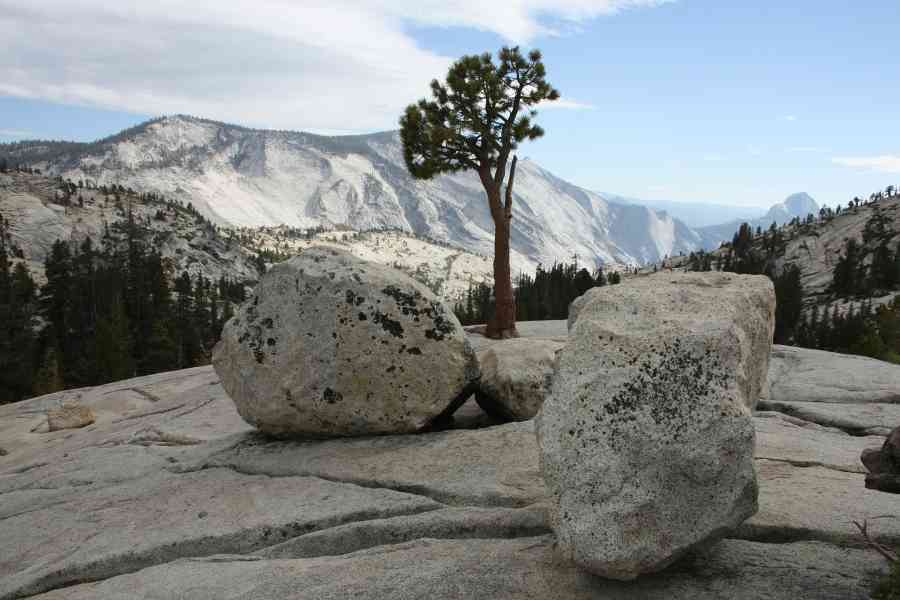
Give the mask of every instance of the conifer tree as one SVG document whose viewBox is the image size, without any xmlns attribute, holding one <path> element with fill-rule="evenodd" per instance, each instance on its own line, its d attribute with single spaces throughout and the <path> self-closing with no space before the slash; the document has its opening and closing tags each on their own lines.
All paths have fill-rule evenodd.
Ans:
<svg viewBox="0 0 900 600">
<path fill-rule="evenodd" d="M 408 106 L 400 121 L 404 158 L 409 172 L 417 179 L 429 179 L 441 173 L 476 170 L 485 190 L 494 228 L 494 274 L 496 309 L 488 324 L 488 336 L 493 337 L 515 336 L 516 302 L 513 291 L 509 255 L 514 181 L 517 158 L 513 153 L 521 142 L 542 137 L 544 130 L 531 122 L 536 114 L 535 107 L 542 101 L 559 99 L 559 94 L 547 81 L 541 53 L 535 49 L 526 56 L 517 48 L 503 47 L 498 54 L 498 64 L 494 63 L 491 54 L 463 56 L 450 67 L 445 84 L 435 80 L 431 83 L 432 99 Z"/>
</svg>

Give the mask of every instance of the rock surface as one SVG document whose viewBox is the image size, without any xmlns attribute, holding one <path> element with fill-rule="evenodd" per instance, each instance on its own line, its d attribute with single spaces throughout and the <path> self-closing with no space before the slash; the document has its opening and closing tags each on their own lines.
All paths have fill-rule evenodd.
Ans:
<svg viewBox="0 0 900 600">
<path fill-rule="evenodd" d="M 631 280 L 628 285 L 594 288 L 578 300 L 568 345 L 560 352 L 552 389 L 537 420 L 542 472 L 551 494 L 550 520 L 562 554 L 589 571 L 605 577 L 626 580 L 663 569 L 686 552 L 720 538 L 757 511 L 757 487 L 753 465 L 754 431 L 749 409 L 758 399 L 769 355 L 774 315 L 774 291 L 768 278 L 716 274 L 668 274 Z"/>
<path fill-rule="evenodd" d="M 478 354 L 482 375 L 476 393 L 476 401 L 488 414 L 512 420 L 529 420 L 537 414 L 547 394 L 557 352 L 563 348 L 564 342 L 549 340 L 523 339 L 503 340 Z"/>
<path fill-rule="evenodd" d="M 818 350 L 776 345 L 773 350 L 769 375 L 770 394 L 767 401 L 788 403 L 811 402 L 850 404 L 857 403 L 889 403 L 900 404 L 900 366 L 866 357 L 839 354 Z"/>
<path fill-rule="evenodd" d="M 401 598 L 646 599 L 673 600 L 733 598 L 791 600 L 864 599 L 884 563 L 876 553 L 865 549 L 850 520 L 869 519 L 871 534 L 884 543 L 900 545 L 900 519 L 896 518 L 896 496 L 865 489 L 863 474 L 846 470 L 869 440 L 783 416 L 755 417 L 760 493 L 760 511 L 726 540 L 659 573 L 626 584 L 600 579 L 583 572 L 555 552 L 546 519 L 547 493 L 538 469 L 538 449 L 531 422 L 522 422 L 474 430 L 305 442 L 267 440 L 242 421 L 211 367 L 199 367 L 46 396 L 0 407 L 0 445 L 10 452 L 0 462 L 0 598 L 96 599 L 153 598 Z M 96 423 L 82 429 L 46 432 L 46 410 L 73 399 L 95 411 Z M 519 330 L 541 336 L 549 325 L 525 323 Z M 481 426 L 486 421 L 466 419 L 466 424 Z"/>
<path fill-rule="evenodd" d="M 471 393 L 479 374 L 476 357 L 457 318 L 429 289 L 397 270 L 368 263 L 337 249 L 315 248 L 274 267 L 263 277 L 253 295 L 223 328 L 222 339 L 213 352 L 213 365 L 244 420 L 268 434 L 325 437 L 414 432 L 424 429 L 443 414 L 452 414 Z"/>
<path fill-rule="evenodd" d="M 856 435 L 867 436 L 886 436 L 900 421 L 900 404 L 880 403 L 856 403 L 814 402 L 776 402 L 769 401 L 758 404 L 760 409 L 775 411 L 827 427 L 837 428 Z"/>
<path fill-rule="evenodd" d="M 397 600 L 439 599 L 480 600 L 487 598 L 533 600 L 623 600 L 634 598 L 649 600 L 798 600 L 867 600 L 872 577 L 860 575 L 878 564 L 870 552 L 811 542 L 777 545 L 731 540 L 720 543 L 706 555 L 697 555 L 670 572 L 628 583 L 599 580 L 556 557 L 551 536 L 517 539 L 448 540 L 421 539 L 395 545 L 377 547 L 342 556 L 276 560 L 232 555 L 181 560 L 98 583 L 79 585 L 39 596 L 41 600 L 84 600 L 102 598 L 157 599 L 161 598 L 285 600 L 343 600 L 347 598 L 371 598 Z"/>
<path fill-rule="evenodd" d="M 56 431 L 66 429 L 77 429 L 91 424 L 96 420 L 92 410 L 88 407 L 73 403 L 67 403 L 58 408 L 52 409 L 47 412 L 48 431 Z"/>
</svg>

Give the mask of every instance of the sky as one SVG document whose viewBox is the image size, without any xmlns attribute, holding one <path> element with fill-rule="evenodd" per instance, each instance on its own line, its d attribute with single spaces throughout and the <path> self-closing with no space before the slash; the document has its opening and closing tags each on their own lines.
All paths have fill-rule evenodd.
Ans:
<svg viewBox="0 0 900 600">
<path fill-rule="evenodd" d="M 138 1 L 134 0 L 0 0 L 0 143 L 33 138 L 92 141 L 161 114 L 189 114 L 252 127 L 303 130 L 336 135 L 395 129 L 404 106 L 427 94 L 429 80 L 442 77 L 454 58 L 511 45 L 542 49 L 550 82 L 563 94 L 560 101 L 542 108 L 537 119 L 547 132 L 543 139 L 522 145 L 518 154 L 585 188 L 640 198 L 765 207 L 794 192 L 806 191 L 823 204 L 835 204 L 900 182 L 900 3 L 895 0 L 761 0 L 753 2 L 724 0 L 301 0 Z"/>
</svg>

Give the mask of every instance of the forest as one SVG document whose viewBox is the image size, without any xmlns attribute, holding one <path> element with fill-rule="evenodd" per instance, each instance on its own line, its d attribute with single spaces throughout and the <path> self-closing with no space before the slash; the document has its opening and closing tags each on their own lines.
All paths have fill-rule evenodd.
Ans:
<svg viewBox="0 0 900 600">
<path fill-rule="evenodd" d="M 896 190 L 891 186 L 884 191 L 872 194 L 867 202 L 855 197 L 845 208 L 821 208 L 818 218 L 810 213 L 805 219 L 795 218 L 782 229 L 773 225 L 767 230 L 754 230 L 746 223 L 742 224 L 730 243 L 715 253 L 700 252 L 690 254 L 686 264 L 687 270 L 706 271 L 714 269 L 749 274 L 765 274 L 773 280 L 777 299 L 775 342 L 837 352 L 862 355 L 900 364 L 900 295 L 877 307 L 872 299 L 888 296 L 900 288 L 900 243 L 890 242 L 896 235 L 888 218 L 879 208 L 879 203 L 894 196 Z M 824 223 L 868 203 L 873 209 L 863 228 L 861 241 L 853 237 L 848 238 L 834 265 L 831 284 L 826 298 L 809 300 L 804 293 L 799 268 L 789 263 L 778 269 L 775 263 L 783 255 L 786 230 L 803 226 L 815 227 L 816 223 Z"/>
<path fill-rule="evenodd" d="M 64 389 L 101 384 L 130 377 L 206 364 L 224 323 L 233 313 L 233 307 L 245 299 L 245 285 L 222 278 L 218 282 L 183 272 L 173 280 L 172 265 L 150 245 L 146 230 L 136 223 L 130 210 L 127 220 L 109 225 L 99 241 L 87 236 L 77 247 L 57 240 L 45 262 L 46 284 L 39 289 L 23 262 L 12 262 L 9 257 L 8 223 L 0 217 L 0 363 L 5 367 L 0 373 L 0 404 Z"/>
</svg>

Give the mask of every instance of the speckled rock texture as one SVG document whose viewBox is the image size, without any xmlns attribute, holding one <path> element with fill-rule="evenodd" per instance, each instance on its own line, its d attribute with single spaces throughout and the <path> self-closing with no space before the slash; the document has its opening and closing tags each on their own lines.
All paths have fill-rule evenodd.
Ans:
<svg viewBox="0 0 900 600">
<path fill-rule="evenodd" d="M 537 414 L 548 392 L 557 352 L 566 344 L 560 341 L 537 339 L 511 339 L 498 342 L 478 354 L 482 375 L 475 397 L 478 404 L 489 414 L 498 418 L 514 420 L 529 420 Z"/>
<path fill-rule="evenodd" d="M 309 249 L 297 257 L 275 266 L 263 277 L 254 294 L 223 328 L 222 339 L 213 352 L 213 365 L 243 419 L 263 432 L 280 436 L 330 437 L 413 432 L 424 429 L 438 417 L 454 410 L 471 394 L 479 374 L 477 359 L 456 317 L 430 290 L 397 270 L 366 262 L 338 249 Z"/>
<path fill-rule="evenodd" d="M 83 406 L 76 403 L 67 403 L 57 408 L 48 410 L 47 415 L 48 431 L 55 431 L 67 429 L 75 429 L 87 426 L 95 422 L 95 417 L 93 412 L 90 407 Z"/>
<path fill-rule="evenodd" d="M 583 308 L 597 302 L 609 305 L 607 319 L 626 318 L 630 321 L 653 323 L 666 321 L 670 318 L 707 320 L 711 314 L 716 318 L 708 321 L 709 326 L 735 328 L 734 334 L 739 340 L 742 355 L 737 378 L 747 406 L 752 412 L 760 400 L 768 400 L 770 391 L 769 365 L 774 329 L 775 295 L 770 279 L 763 276 L 739 276 L 732 273 L 713 272 L 705 273 L 675 273 L 656 274 L 629 279 L 626 286 L 610 286 L 591 290 L 571 303 L 567 324 L 570 332 Z M 708 290 L 712 293 L 707 297 L 704 290 Z M 752 357 L 752 361 L 742 360 Z"/>
<path fill-rule="evenodd" d="M 542 472 L 551 496 L 550 521 L 562 553 L 581 567 L 603 577 L 626 580 L 665 568 L 685 553 L 718 540 L 757 511 L 757 485 L 753 464 L 754 430 L 750 409 L 765 378 L 773 323 L 774 291 L 768 278 L 717 273 L 661 275 L 629 280 L 627 284 L 590 290 L 579 302 L 578 316 L 571 324 L 569 344 L 560 352 L 552 388 L 537 419 Z"/>
</svg>

